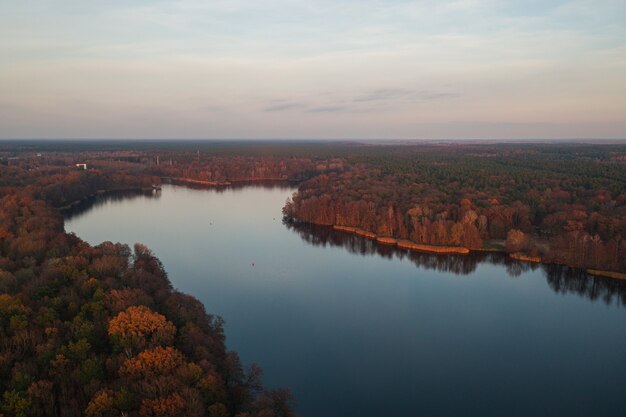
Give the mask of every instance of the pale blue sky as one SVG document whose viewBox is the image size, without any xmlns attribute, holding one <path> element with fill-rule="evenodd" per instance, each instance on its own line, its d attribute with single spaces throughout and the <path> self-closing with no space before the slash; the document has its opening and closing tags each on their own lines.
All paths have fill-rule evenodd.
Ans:
<svg viewBox="0 0 626 417">
<path fill-rule="evenodd" d="M 192 0 L 170 1 L 0 0 L 0 138 L 94 137 L 103 138 L 358 138 L 626 138 L 626 0 L 537 1 L 453 0 L 428 1 L 316 0 Z"/>
</svg>

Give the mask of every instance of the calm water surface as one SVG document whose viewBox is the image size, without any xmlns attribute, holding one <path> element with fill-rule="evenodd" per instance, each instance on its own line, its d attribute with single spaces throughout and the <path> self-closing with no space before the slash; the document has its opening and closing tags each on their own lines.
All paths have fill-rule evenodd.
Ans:
<svg viewBox="0 0 626 417">
<path fill-rule="evenodd" d="M 197 190 L 167 185 L 157 196 L 103 197 L 66 220 L 66 229 L 94 245 L 104 241 L 147 244 L 163 262 L 175 287 L 200 299 L 209 311 L 225 318 L 228 347 L 238 351 L 244 363 L 257 362 L 264 370 L 264 382 L 271 387 L 289 387 L 297 398 L 297 411 L 301 417 L 466 416 L 626 416 L 626 298 L 624 284 L 615 281 L 589 278 L 573 270 L 517 263 L 495 255 L 458 257 L 411 254 L 377 246 L 369 241 L 321 228 L 283 225 L 280 211 L 293 188 L 254 186 L 222 190 Z"/>
</svg>

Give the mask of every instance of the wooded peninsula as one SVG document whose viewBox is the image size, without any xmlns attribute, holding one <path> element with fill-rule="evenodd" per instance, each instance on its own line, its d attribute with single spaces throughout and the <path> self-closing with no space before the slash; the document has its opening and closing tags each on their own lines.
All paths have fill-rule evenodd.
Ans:
<svg viewBox="0 0 626 417">
<path fill-rule="evenodd" d="M 626 144 L 417 143 L 384 145 L 354 143 L 222 142 L 9 141 L 0 143 L 0 373 L 0 416 L 203 416 L 276 417 L 293 415 L 289 391 L 264 389 L 258 366 L 243 366 L 236 353 L 226 349 L 222 319 L 209 314 L 198 300 L 173 289 L 164 266 L 145 245 L 130 246 L 106 242 L 94 247 L 64 231 L 62 211 L 101 193 L 123 190 L 155 190 L 165 181 L 192 186 L 223 187 L 253 181 L 288 181 L 299 187 L 283 208 L 286 223 L 323 225 L 405 249 L 463 256 L 470 251 L 502 251 L 520 260 L 566 265 L 620 280 L 626 278 Z"/>
</svg>

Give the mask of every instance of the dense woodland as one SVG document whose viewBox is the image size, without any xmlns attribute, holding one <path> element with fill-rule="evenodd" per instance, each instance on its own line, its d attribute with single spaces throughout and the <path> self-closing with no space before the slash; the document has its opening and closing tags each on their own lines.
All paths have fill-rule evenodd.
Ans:
<svg viewBox="0 0 626 417">
<path fill-rule="evenodd" d="M 55 207 L 62 207 L 100 191 L 151 187 L 153 178 L 136 170 L 80 170 L 56 157 L 44 162 L 40 156 L 12 159 L 0 168 L 0 415 L 7 417 L 44 416 L 254 416 L 265 417 L 292 416 L 290 394 L 283 390 L 266 391 L 262 386 L 258 366 L 243 367 L 236 353 L 226 350 L 222 320 L 206 313 L 203 305 L 194 298 L 173 290 L 164 268 L 148 248 L 140 244 L 131 247 L 107 242 L 93 248 L 75 236 L 64 233 L 62 216 Z"/>
<path fill-rule="evenodd" d="M 626 271 L 626 150 L 624 146 L 544 145 L 477 145 L 473 146 L 422 146 L 393 148 L 364 148 L 348 158 L 346 169 L 317 176 L 301 184 L 297 193 L 283 210 L 288 217 L 317 224 L 359 227 L 380 236 L 387 236 L 433 245 L 463 246 L 472 249 L 496 249 L 541 259 L 545 262 L 602 270 Z"/>
<path fill-rule="evenodd" d="M 243 181 L 276 180 L 297 182 L 300 187 L 284 208 L 287 226 L 300 230 L 303 223 L 352 226 L 377 234 L 433 245 L 457 245 L 475 249 L 491 249 L 540 257 L 545 262 L 626 273 L 626 145 L 428 145 L 380 146 L 349 144 L 315 144 L 128 143 L 88 143 L 30 142 L 0 144 L 0 377 L 0 415 L 5 416 L 291 416 L 289 392 L 282 390 L 267 391 L 261 386 L 258 367 L 245 368 L 225 344 L 222 320 L 206 313 L 200 301 L 172 289 L 163 264 L 141 243 L 133 247 L 107 242 L 95 247 L 64 231 L 61 210 L 97 194 L 115 190 L 144 190 L 158 187 L 162 180 L 183 179 L 222 184 Z M 609 292 L 584 283 L 586 274 L 576 277 L 577 288 L 604 298 Z M 413 254 L 415 262 L 442 265 L 440 256 Z M 459 261 L 454 268 L 471 269 L 472 261 Z M 555 274 L 556 287 L 565 282 Z"/>
</svg>

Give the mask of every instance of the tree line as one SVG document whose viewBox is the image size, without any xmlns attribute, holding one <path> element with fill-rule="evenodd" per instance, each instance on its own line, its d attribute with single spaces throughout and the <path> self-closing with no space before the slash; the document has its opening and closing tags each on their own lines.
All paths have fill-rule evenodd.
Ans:
<svg viewBox="0 0 626 417">
<path fill-rule="evenodd" d="M 300 184 L 298 191 L 283 209 L 288 218 L 318 224 L 357 227 L 381 236 L 398 238 L 436 246 L 461 246 L 476 250 L 497 249 L 550 262 L 578 267 L 626 272 L 626 164 L 618 156 L 625 154 L 624 147 L 605 147 L 561 146 L 558 151 L 549 145 L 451 146 L 379 147 L 362 149 L 360 154 L 350 156 L 344 170 L 316 176 Z"/>
</svg>

